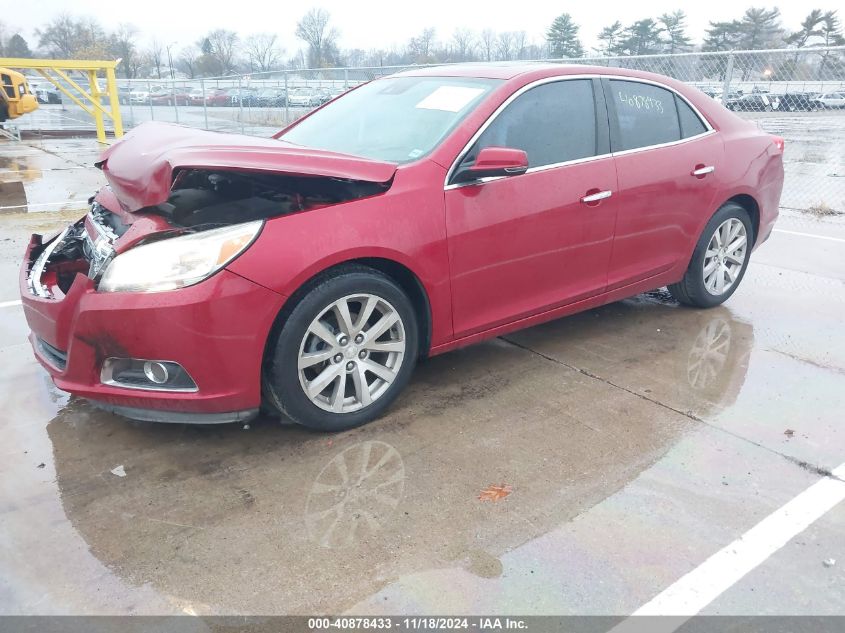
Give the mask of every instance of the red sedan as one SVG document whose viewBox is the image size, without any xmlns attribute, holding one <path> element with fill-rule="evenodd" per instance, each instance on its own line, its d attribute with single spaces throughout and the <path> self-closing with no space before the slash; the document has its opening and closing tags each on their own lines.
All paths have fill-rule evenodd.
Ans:
<svg viewBox="0 0 845 633">
<path fill-rule="evenodd" d="M 105 151 L 99 164 L 110 184 L 93 198 L 90 213 L 52 240 L 33 235 L 20 275 L 21 291 L 35 354 L 59 387 L 127 417 L 166 422 L 224 422 L 249 419 L 262 404 L 314 429 L 341 430 L 367 422 L 382 414 L 407 383 L 418 359 L 664 286 L 683 304 L 704 308 L 721 304 L 738 289 L 753 250 L 768 238 L 776 218 L 783 181 L 783 141 L 742 120 L 699 91 L 667 77 L 622 69 L 579 66 L 471 66 L 417 70 L 374 81 L 351 91 L 268 139 L 210 132 L 147 122 Z"/>
<path fill-rule="evenodd" d="M 149 101 L 154 105 L 191 105 L 191 98 L 188 92 L 183 88 L 167 88 L 150 94 Z"/>
</svg>

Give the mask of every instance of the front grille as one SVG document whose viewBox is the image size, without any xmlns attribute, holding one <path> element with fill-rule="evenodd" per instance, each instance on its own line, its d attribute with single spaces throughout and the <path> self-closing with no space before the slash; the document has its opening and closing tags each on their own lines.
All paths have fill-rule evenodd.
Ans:
<svg viewBox="0 0 845 633">
<path fill-rule="evenodd" d="M 52 365 L 61 370 L 65 369 L 67 362 L 67 353 L 56 348 L 40 338 L 37 338 L 37 342 L 39 350 L 42 354 Z"/>
</svg>

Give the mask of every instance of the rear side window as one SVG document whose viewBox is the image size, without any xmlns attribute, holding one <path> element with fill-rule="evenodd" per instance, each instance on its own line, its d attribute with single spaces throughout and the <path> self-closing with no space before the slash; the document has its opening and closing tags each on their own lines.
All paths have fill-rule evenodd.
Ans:
<svg viewBox="0 0 845 633">
<path fill-rule="evenodd" d="M 673 92 L 650 84 L 621 80 L 610 80 L 611 100 L 616 109 L 619 131 L 619 135 L 614 148 L 616 152 L 681 140 L 681 129 Z"/>
<path fill-rule="evenodd" d="M 683 99 L 675 95 L 675 99 L 681 131 L 682 138 L 688 138 L 706 132 L 707 128 L 696 113 L 692 109 Z"/>
<path fill-rule="evenodd" d="M 518 97 L 504 109 L 482 134 L 462 162 L 467 165 L 473 162 L 481 149 L 492 146 L 522 149 L 527 153 L 530 167 L 537 167 L 595 156 L 597 152 L 597 135 L 595 105 L 591 79 L 558 81 L 541 85 L 531 89 Z"/>
</svg>

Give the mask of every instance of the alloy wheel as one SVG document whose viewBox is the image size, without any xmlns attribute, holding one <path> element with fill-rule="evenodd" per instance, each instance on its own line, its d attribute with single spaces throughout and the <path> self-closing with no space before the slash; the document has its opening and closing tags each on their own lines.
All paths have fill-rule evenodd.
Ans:
<svg viewBox="0 0 845 633">
<path fill-rule="evenodd" d="M 366 407 L 385 394 L 399 373 L 405 354 L 406 347 L 405 328 L 399 313 L 387 300 L 372 294 L 357 294 L 346 296 L 325 307 L 309 326 L 301 342 L 298 358 L 298 372 L 301 387 L 312 403 L 324 410 L 335 413 L 349 413 Z"/>
<path fill-rule="evenodd" d="M 737 218 L 729 218 L 720 224 L 710 239 L 705 253 L 702 273 L 705 287 L 709 294 L 716 296 L 722 295 L 729 291 L 736 282 L 745 262 L 748 245 L 746 228 L 742 221 Z"/>
</svg>

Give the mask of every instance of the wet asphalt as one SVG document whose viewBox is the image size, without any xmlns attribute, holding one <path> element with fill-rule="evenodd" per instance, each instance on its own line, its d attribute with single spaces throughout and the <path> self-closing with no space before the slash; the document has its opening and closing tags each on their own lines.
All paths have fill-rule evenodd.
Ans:
<svg viewBox="0 0 845 633">
<path fill-rule="evenodd" d="M 0 614 L 213 614 L 410 613 L 629 614 L 845 462 L 845 217 L 818 218 L 785 209 L 771 239 L 756 252 L 740 289 L 724 306 L 707 311 L 679 307 L 660 290 L 431 359 L 418 367 L 409 387 L 385 417 L 363 428 L 328 436 L 261 418 L 250 424 L 209 427 L 139 423 L 101 412 L 57 390 L 32 356 L 21 307 L 0 306 Z M 845 504 L 838 504 L 724 592 L 703 611 L 715 614 L 845 614 Z M 0 305 L 17 299 L 17 268 L 29 233 L 54 231 L 77 216 L 101 176 L 88 167 L 97 150 L 93 141 L 46 141 L 38 146 L 0 146 L 0 182 L 31 179 L 26 187 L 42 202 L 64 201 L 61 212 L 0 213 Z"/>
</svg>

